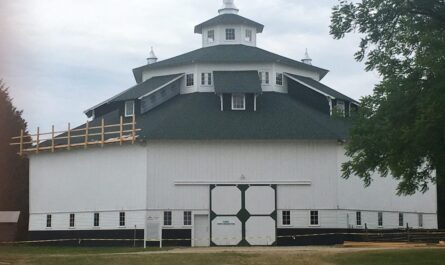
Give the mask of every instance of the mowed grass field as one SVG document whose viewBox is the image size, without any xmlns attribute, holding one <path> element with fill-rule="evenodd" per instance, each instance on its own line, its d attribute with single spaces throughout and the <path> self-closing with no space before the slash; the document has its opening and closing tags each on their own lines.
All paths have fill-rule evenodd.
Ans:
<svg viewBox="0 0 445 265">
<path fill-rule="evenodd" d="M 178 264 L 215 265 L 322 265 L 424 265 L 445 265 L 445 248 L 432 248 L 389 250 L 366 250 L 325 248 L 313 249 L 304 249 L 294 248 L 284 249 L 280 248 L 263 251 L 248 250 L 238 252 L 237 250 L 212 252 L 207 250 L 199 251 L 192 253 L 193 249 L 159 251 L 159 249 L 149 249 L 144 252 L 140 249 L 116 248 L 71 248 L 49 247 L 0 247 L 0 265 L 16 264 L 21 265 L 108 265 L 112 264 L 133 265 L 174 265 Z"/>
</svg>

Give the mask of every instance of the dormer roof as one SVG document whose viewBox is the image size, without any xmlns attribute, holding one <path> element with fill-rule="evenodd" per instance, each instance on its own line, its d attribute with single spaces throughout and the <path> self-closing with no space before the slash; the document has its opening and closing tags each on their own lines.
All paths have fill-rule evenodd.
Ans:
<svg viewBox="0 0 445 265">
<path fill-rule="evenodd" d="M 199 34 L 203 34 L 202 33 L 203 28 L 214 27 L 212 26 L 221 25 L 243 25 L 252 27 L 256 28 L 257 32 L 258 33 L 262 33 L 265 26 L 261 24 L 241 16 L 236 14 L 221 14 L 196 26 L 194 32 Z"/>
</svg>

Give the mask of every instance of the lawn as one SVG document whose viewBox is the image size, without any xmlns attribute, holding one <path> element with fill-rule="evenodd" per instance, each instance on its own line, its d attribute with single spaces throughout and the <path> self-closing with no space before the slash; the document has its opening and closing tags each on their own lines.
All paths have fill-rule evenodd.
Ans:
<svg viewBox="0 0 445 265">
<path fill-rule="evenodd" d="M 142 249 L 110 248 L 83 248 L 19 247 L 0 247 L 0 265 L 12 264 L 29 265 L 105 265 L 113 264 L 132 265 L 167 265 L 176 264 L 181 265 L 185 264 L 208 265 L 273 265 L 277 264 L 284 265 L 382 265 L 445 265 L 445 249 L 441 248 L 398 250 L 358 251 L 351 250 L 333 251 L 332 249 L 312 251 L 293 249 L 284 251 L 280 250 L 273 251 L 237 253 L 233 252 L 211 253 L 168 253 L 149 253 L 157 249 L 149 249 L 143 253 L 133 253 Z"/>
</svg>

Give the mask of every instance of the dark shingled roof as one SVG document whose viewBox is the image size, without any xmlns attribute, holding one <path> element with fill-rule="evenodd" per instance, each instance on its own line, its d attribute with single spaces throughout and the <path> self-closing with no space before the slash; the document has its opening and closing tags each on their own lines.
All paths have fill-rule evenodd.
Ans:
<svg viewBox="0 0 445 265">
<path fill-rule="evenodd" d="M 262 93 L 261 83 L 259 79 L 258 71 L 214 71 L 214 77 L 215 91 L 217 94 L 226 93 Z"/>
<path fill-rule="evenodd" d="M 323 69 L 281 56 L 256 47 L 241 45 L 215 45 L 217 46 L 206 47 L 195 50 L 175 57 L 133 69 L 133 73 L 138 84 L 142 81 L 142 74 L 144 70 L 156 69 L 198 63 L 213 63 L 217 64 L 232 63 L 280 63 L 292 67 L 296 67 L 305 70 L 318 72 L 322 79 L 328 72 L 328 70 Z"/>
<path fill-rule="evenodd" d="M 221 111 L 219 97 L 213 93 L 196 93 L 179 95 L 148 112 L 136 117 L 137 128 L 142 129 L 139 133 L 139 140 L 154 140 L 343 140 L 347 139 L 349 129 L 351 124 L 350 120 L 332 117 L 309 107 L 287 94 L 272 92 L 264 92 L 257 100 L 257 111 Z M 105 124 L 119 124 L 119 111 L 116 110 L 104 116 Z M 90 127 L 100 125 L 101 119 L 96 119 L 90 123 Z M 73 143 L 85 141 L 82 137 L 73 138 Z M 99 140 L 101 136 L 92 136 L 90 140 Z M 73 131 L 72 135 L 77 135 L 82 133 Z M 126 122 L 130 122 L 132 118 L 125 118 Z M 45 141 L 42 146 L 51 144 Z M 84 124 L 77 128 L 85 128 Z M 114 136 L 106 135 L 106 139 Z M 110 131 L 109 127 L 104 131 Z"/>
<path fill-rule="evenodd" d="M 202 33 L 202 29 L 207 27 L 211 27 L 217 25 L 240 25 L 240 24 L 249 26 L 254 27 L 256 28 L 258 33 L 262 32 L 265 26 L 261 24 L 241 16 L 236 14 L 221 14 L 196 26 L 194 32 L 197 33 Z"/>
<path fill-rule="evenodd" d="M 88 114 L 93 110 L 105 104 L 115 102 L 121 101 L 134 100 L 160 87 L 165 85 L 170 82 L 178 78 L 184 74 L 173 74 L 175 75 L 160 76 L 154 77 L 147 80 L 137 85 L 132 87 L 117 95 L 89 109 L 85 112 Z"/>
<path fill-rule="evenodd" d="M 311 78 L 301 76 L 287 73 L 285 74 L 288 75 L 316 89 L 337 99 L 343 100 L 351 102 L 358 104 L 359 103 L 355 100 L 321 83 Z"/>
</svg>

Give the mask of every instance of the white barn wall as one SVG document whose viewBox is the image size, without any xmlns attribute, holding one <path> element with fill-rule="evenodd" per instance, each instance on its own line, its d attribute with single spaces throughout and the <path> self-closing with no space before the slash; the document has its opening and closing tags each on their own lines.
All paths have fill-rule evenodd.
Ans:
<svg viewBox="0 0 445 265">
<path fill-rule="evenodd" d="M 79 227 L 91 227 L 92 218 L 86 218 L 84 223 L 82 215 L 91 215 L 95 212 L 101 212 L 104 227 L 117 228 L 114 224 L 107 223 L 107 216 L 114 215 L 120 211 L 144 211 L 146 207 L 146 149 L 138 145 L 117 147 L 93 148 L 86 150 L 73 150 L 68 152 L 46 153 L 30 156 L 30 212 L 31 218 L 30 229 L 46 227 L 46 214 L 54 214 L 54 229 L 65 227 L 69 224 L 64 218 L 69 218 L 69 213 L 76 213 L 76 219 L 79 218 Z M 128 212 L 129 224 L 132 223 L 132 213 Z M 135 219 L 142 218 L 140 214 Z M 140 220 L 134 222 L 140 224 Z"/>
</svg>

